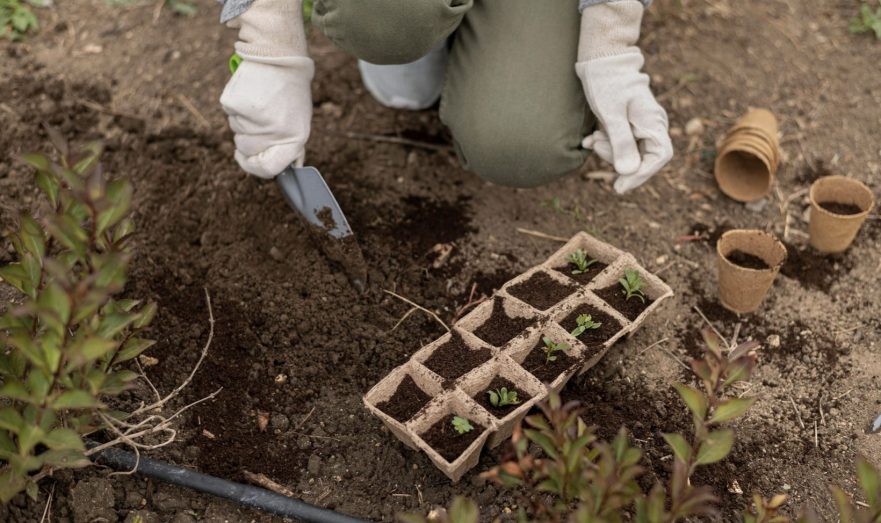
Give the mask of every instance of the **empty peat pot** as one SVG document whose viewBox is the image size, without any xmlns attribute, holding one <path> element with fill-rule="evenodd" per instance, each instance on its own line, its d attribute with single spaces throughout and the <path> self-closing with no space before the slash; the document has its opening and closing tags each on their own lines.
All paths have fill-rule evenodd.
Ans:
<svg viewBox="0 0 881 523">
<path fill-rule="evenodd" d="M 731 230 L 722 235 L 717 244 L 717 251 L 719 271 L 720 299 L 723 306 L 736 313 L 750 313 L 758 309 L 786 259 L 787 253 L 785 246 L 773 235 L 759 230 Z"/>
<path fill-rule="evenodd" d="M 810 195 L 811 211 L 809 228 L 811 245 L 817 250 L 824 253 L 840 253 L 848 249 L 854 240 L 859 230 L 874 206 L 874 195 L 866 185 L 855 179 L 843 176 L 828 176 L 819 179 L 811 186 Z"/>
<path fill-rule="evenodd" d="M 715 165 L 714 174 L 718 184 L 723 193 L 735 200 L 743 202 L 750 202 L 766 196 L 770 191 L 776 176 L 780 161 L 780 151 L 778 137 L 779 127 L 774 113 L 763 109 L 754 109 L 747 113 L 732 127 L 719 147 Z"/>
</svg>

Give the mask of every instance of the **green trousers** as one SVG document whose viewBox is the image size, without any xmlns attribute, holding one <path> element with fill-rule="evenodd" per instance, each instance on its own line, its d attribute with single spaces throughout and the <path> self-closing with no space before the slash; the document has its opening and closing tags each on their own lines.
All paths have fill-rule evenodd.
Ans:
<svg viewBox="0 0 881 523">
<path fill-rule="evenodd" d="M 377 64 L 403 64 L 415 61 L 452 36 L 450 54 L 440 106 L 440 118 L 450 129 L 462 165 L 482 178 L 502 186 L 531 187 L 552 181 L 580 168 L 588 154 L 579 144 L 595 123 L 575 71 L 580 25 L 577 0 L 538 1 L 534 0 L 314 0 L 312 23 L 340 47 L 360 59 Z"/>
</svg>

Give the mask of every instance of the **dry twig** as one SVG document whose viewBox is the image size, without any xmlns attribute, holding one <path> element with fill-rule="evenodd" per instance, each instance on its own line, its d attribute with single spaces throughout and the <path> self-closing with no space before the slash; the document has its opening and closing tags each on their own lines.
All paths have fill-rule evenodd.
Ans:
<svg viewBox="0 0 881 523">
<path fill-rule="evenodd" d="M 386 289 L 382 291 L 410 305 L 415 308 L 424 312 L 428 314 L 447 330 L 449 333 L 450 329 L 437 314 L 425 308 L 406 298 Z"/>
<path fill-rule="evenodd" d="M 282 485 L 274 481 L 262 473 L 253 473 L 247 470 L 243 470 L 243 475 L 249 482 L 286 497 L 294 497 L 295 495 L 293 491 Z"/>
<path fill-rule="evenodd" d="M 515 230 L 519 233 L 543 239 L 561 242 L 565 243 L 570 239 L 557 236 L 550 235 L 542 232 L 528 229 L 518 228 Z"/>
</svg>

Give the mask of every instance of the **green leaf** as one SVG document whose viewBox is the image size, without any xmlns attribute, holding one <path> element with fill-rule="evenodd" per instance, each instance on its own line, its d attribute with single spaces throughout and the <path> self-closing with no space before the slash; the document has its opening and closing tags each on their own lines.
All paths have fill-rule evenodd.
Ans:
<svg viewBox="0 0 881 523">
<path fill-rule="evenodd" d="M 73 217 L 69 215 L 57 215 L 47 221 L 46 228 L 53 238 L 55 238 L 60 244 L 74 253 L 80 258 L 85 258 L 86 252 L 86 243 L 88 239 L 87 233 Z"/>
<path fill-rule="evenodd" d="M 51 450 L 41 453 L 40 456 L 45 464 L 57 468 L 81 468 L 91 465 L 90 460 L 85 457 L 82 451 L 74 449 L 61 449 L 57 450 Z"/>
<path fill-rule="evenodd" d="M 79 343 L 74 347 L 71 348 L 73 358 L 77 363 L 82 364 L 99 359 L 105 356 L 117 347 L 117 342 L 113 340 L 105 339 L 97 337 L 89 337 Z"/>
<path fill-rule="evenodd" d="M 710 423 L 717 424 L 726 422 L 742 416 L 755 402 L 757 398 L 732 398 L 721 403 L 715 410 L 708 421 Z"/>
<path fill-rule="evenodd" d="M 95 335 L 105 338 L 113 338 L 134 322 L 137 317 L 135 314 L 127 313 L 110 313 L 102 316 L 97 330 Z"/>
<path fill-rule="evenodd" d="M 113 363 L 117 364 L 134 359 L 156 343 L 154 340 L 143 339 L 139 338 L 129 338 L 114 359 Z M 496 394 L 496 403 L 493 403 L 492 396 L 496 393 L 491 393 L 490 400 L 492 404 L 497 406 L 498 398 Z"/>
<path fill-rule="evenodd" d="M 69 320 L 72 306 L 71 298 L 59 284 L 53 282 L 45 287 L 39 294 L 37 300 L 41 309 L 51 311 L 55 317 L 54 321 L 50 321 L 51 326 L 62 330 Z"/>
<path fill-rule="evenodd" d="M 42 438 L 41 442 L 51 449 L 56 450 L 70 450 L 85 451 L 85 445 L 77 432 L 66 428 L 57 428 L 48 433 Z"/>
<path fill-rule="evenodd" d="M 50 387 L 50 379 L 44 371 L 37 368 L 33 368 L 28 375 L 28 387 L 31 391 L 31 395 L 35 400 L 37 404 L 42 403 L 48 394 Z"/>
<path fill-rule="evenodd" d="M 478 523 L 479 519 L 479 510 L 477 505 L 474 501 L 462 496 L 456 496 L 453 501 L 448 512 L 450 523 Z"/>
<path fill-rule="evenodd" d="M 16 435 L 20 430 L 24 422 L 19 412 L 12 407 L 6 407 L 0 410 L 0 429 L 8 431 Z"/>
<path fill-rule="evenodd" d="M 711 432 L 701 444 L 698 450 L 696 460 L 696 464 L 703 465 L 714 463 L 720 461 L 728 456 L 733 446 L 734 440 L 734 434 L 733 430 L 727 429 Z"/>
<path fill-rule="evenodd" d="M 672 449 L 677 459 L 684 463 L 688 463 L 691 457 L 692 450 L 690 446 L 683 436 L 677 433 L 664 433 L 663 436 Z"/>
<path fill-rule="evenodd" d="M 50 174 L 48 170 L 41 170 L 36 173 L 36 186 L 45 194 L 53 208 L 58 207 L 58 199 L 59 185 L 55 178 Z"/>
<path fill-rule="evenodd" d="M 0 279 L 1 279 L 21 292 L 26 294 L 25 285 L 29 278 L 27 273 L 20 263 L 13 263 L 0 267 Z"/>
<path fill-rule="evenodd" d="M 39 348 L 31 337 L 29 333 L 22 332 L 18 332 L 7 338 L 7 342 L 16 349 L 32 364 L 42 369 L 48 369 L 48 366 Z"/>
<path fill-rule="evenodd" d="M 152 322 L 156 315 L 158 308 L 156 303 L 153 302 L 149 303 L 140 311 L 139 316 L 135 321 L 133 325 L 134 329 L 142 329 L 148 326 Z"/>
<path fill-rule="evenodd" d="M 558 459 L 559 455 L 555 444 L 549 436 L 541 432 L 527 428 L 524 433 L 529 440 L 539 445 L 548 457 L 555 460 Z"/>
<path fill-rule="evenodd" d="M 43 430 L 35 425 L 25 423 L 22 426 L 18 434 L 19 453 L 23 456 L 27 456 L 31 451 L 42 439 L 44 435 Z"/>
<path fill-rule="evenodd" d="M 26 486 L 25 490 L 28 497 L 33 501 L 37 501 L 39 492 L 39 489 L 37 483 L 29 479 L 26 482 Z"/>
<path fill-rule="evenodd" d="M 0 397 L 5 397 L 13 400 L 17 400 L 26 402 L 30 402 L 32 401 L 29 393 L 21 383 L 12 381 L 4 384 L 0 390 Z"/>
<path fill-rule="evenodd" d="M 706 416 L 707 406 L 706 397 L 699 391 L 686 385 L 677 383 L 674 386 L 684 402 L 695 417 L 702 419 Z"/>
<path fill-rule="evenodd" d="M 100 402 L 86 391 L 80 390 L 71 390 L 63 393 L 52 403 L 52 408 L 59 410 L 64 409 L 73 409 L 96 408 L 101 406 Z"/>
<path fill-rule="evenodd" d="M 128 215 L 130 210 L 133 192 L 131 184 L 128 180 L 122 179 L 109 182 L 106 189 L 107 190 L 106 197 L 111 204 L 109 208 L 98 214 L 97 223 L 98 234 L 103 234 L 103 232 L 119 223 L 124 218 Z"/>
<path fill-rule="evenodd" d="M 9 465 L 3 469 L 0 469 L 0 502 L 7 503 L 25 488 L 26 484 L 25 475 L 15 474 Z"/>
<path fill-rule="evenodd" d="M 876 507 L 881 501 L 881 479 L 878 472 L 864 457 L 860 456 L 857 460 L 857 473 L 863 492 L 870 506 Z"/>
<path fill-rule="evenodd" d="M 20 229 L 19 233 L 24 249 L 38 259 L 41 259 L 45 254 L 45 239 L 42 228 L 37 223 L 34 219 L 27 215 L 23 215 L 20 219 Z"/>
</svg>

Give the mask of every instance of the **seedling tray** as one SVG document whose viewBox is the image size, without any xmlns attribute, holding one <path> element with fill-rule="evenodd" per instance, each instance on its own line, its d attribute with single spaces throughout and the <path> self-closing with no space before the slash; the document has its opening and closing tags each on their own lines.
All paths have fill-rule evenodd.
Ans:
<svg viewBox="0 0 881 523">
<path fill-rule="evenodd" d="M 381 420 L 397 438 L 410 447 L 424 451 L 435 465 L 454 482 L 477 463 L 481 451 L 486 444 L 495 447 L 510 437 L 514 427 L 536 403 L 545 399 L 551 391 L 559 392 L 576 373 L 587 371 L 599 361 L 613 344 L 636 331 L 673 293 L 672 289 L 656 276 L 640 266 L 633 256 L 581 232 L 544 262 L 508 282 L 491 298 L 477 307 L 453 326 L 452 331 L 419 349 L 408 362 L 392 371 L 363 397 L 367 409 Z M 478 434 L 468 433 L 471 443 L 451 462 L 423 439 L 436 424 L 445 422 L 450 416 L 464 417 L 481 428 Z M 431 399 L 408 420 L 397 419 L 383 410 L 407 377 Z M 644 283 L 645 304 L 621 312 L 599 296 L 615 297 L 613 291 L 626 270 L 636 271 Z M 515 406 L 502 409 L 483 407 L 478 397 L 497 377 L 511 383 L 524 399 Z M 601 329 L 575 338 L 571 333 L 571 318 L 582 311 L 603 319 Z M 583 250 L 601 266 L 581 275 L 572 275 L 566 258 L 578 249 Z M 548 361 L 543 349 L 545 337 L 564 346 L 554 361 Z M 459 357 L 431 357 L 440 350 L 448 350 Z M 472 368 L 463 368 L 461 361 L 480 361 Z M 542 296 L 535 288 L 548 288 L 550 296 Z"/>
</svg>

